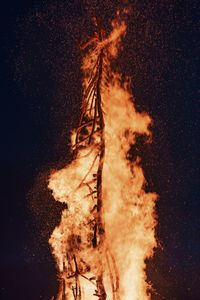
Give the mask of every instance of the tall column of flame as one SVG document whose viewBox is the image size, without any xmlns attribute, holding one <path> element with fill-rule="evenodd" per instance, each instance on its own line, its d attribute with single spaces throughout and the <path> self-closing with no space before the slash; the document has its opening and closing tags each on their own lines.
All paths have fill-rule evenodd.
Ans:
<svg viewBox="0 0 200 300">
<path fill-rule="evenodd" d="M 63 169 L 52 172 L 49 182 L 49 186 L 56 201 L 67 203 L 68 209 L 63 210 L 60 225 L 55 228 L 49 241 L 56 259 L 59 271 L 60 288 L 56 299 L 80 299 L 137 300 L 150 299 L 148 292 L 149 285 L 146 281 L 145 268 L 145 260 L 153 254 L 153 249 L 156 245 L 155 234 L 155 217 L 154 210 L 156 194 L 145 192 L 143 188 L 145 181 L 142 169 L 139 165 L 139 157 L 134 163 L 127 159 L 127 153 L 130 149 L 130 145 L 135 143 L 135 134 L 145 134 L 150 136 L 149 127 L 151 120 L 147 114 L 136 112 L 126 83 L 121 83 L 120 74 L 115 74 L 112 70 L 110 62 L 117 57 L 121 39 L 125 34 L 126 30 L 125 22 L 117 21 L 112 23 L 113 29 L 110 35 L 106 37 L 99 20 L 96 19 L 97 32 L 90 41 L 81 47 L 81 51 L 86 52 L 83 59 L 82 68 L 84 76 L 83 84 L 84 92 L 81 117 L 79 127 L 73 132 L 71 137 L 74 160 Z"/>
</svg>

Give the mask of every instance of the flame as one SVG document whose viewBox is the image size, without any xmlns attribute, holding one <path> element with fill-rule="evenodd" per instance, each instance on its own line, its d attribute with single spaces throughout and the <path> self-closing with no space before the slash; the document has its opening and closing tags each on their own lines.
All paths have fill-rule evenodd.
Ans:
<svg viewBox="0 0 200 300">
<path fill-rule="evenodd" d="M 126 32 L 126 24 L 119 20 L 112 23 L 113 29 L 110 35 L 106 38 L 99 19 L 96 19 L 97 31 L 92 39 L 81 47 L 81 51 L 86 51 L 82 65 L 84 94 L 82 106 L 82 114 L 79 127 L 70 135 L 75 158 L 71 163 L 61 170 L 52 171 L 48 185 L 57 201 L 67 203 L 68 209 L 63 210 L 60 224 L 53 232 L 49 241 L 56 260 L 59 272 L 60 288 L 56 299 L 81 299 L 136 300 L 151 299 L 148 293 L 149 285 L 146 281 L 145 268 L 145 260 L 153 255 L 153 250 L 156 246 L 155 231 L 155 201 L 158 196 L 154 193 L 148 193 L 144 191 L 145 180 L 139 157 L 133 163 L 126 158 L 131 144 L 135 143 L 136 135 L 141 134 L 151 137 L 149 127 L 152 119 L 145 113 L 138 113 L 134 107 L 131 94 L 128 87 L 128 81 L 122 84 L 121 76 L 112 71 L 111 61 L 117 58 L 122 38 Z"/>
</svg>

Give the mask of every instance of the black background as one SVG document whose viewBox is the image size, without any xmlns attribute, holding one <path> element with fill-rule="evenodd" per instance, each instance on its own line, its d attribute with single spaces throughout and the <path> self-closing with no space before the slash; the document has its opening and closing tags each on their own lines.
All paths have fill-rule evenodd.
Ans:
<svg viewBox="0 0 200 300">
<path fill-rule="evenodd" d="M 70 158 L 69 151 L 69 132 L 78 122 L 81 93 L 80 55 L 73 37 L 77 36 L 80 41 L 86 41 L 94 29 L 91 20 L 95 11 L 101 16 L 105 30 L 110 31 L 110 21 L 114 15 L 117 7 L 129 7 L 129 14 L 125 17 L 127 25 L 127 34 L 121 54 L 118 60 L 118 67 L 124 75 L 130 75 L 132 79 L 132 88 L 137 109 L 148 112 L 154 121 L 153 132 L 153 143 L 143 146 L 142 140 L 138 142 L 139 152 L 143 159 L 143 167 L 151 190 L 159 194 L 157 209 L 158 218 L 157 235 L 160 245 L 147 268 L 148 277 L 156 291 L 152 299 L 199 299 L 199 271 L 200 267 L 199 254 L 199 152 L 199 97 L 198 82 L 199 16 L 198 1 L 101 1 L 58 1 L 47 2 L 40 1 L 8 1 L 1 5 L 1 37 L 2 43 L 1 56 L 2 60 L 1 73 L 1 214 L 1 284 L 0 289 L 1 299 L 50 299 L 56 292 L 56 273 L 54 264 L 48 245 L 48 238 L 58 221 L 62 206 L 57 206 L 46 188 L 49 169 L 63 167 Z"/>
</svg>

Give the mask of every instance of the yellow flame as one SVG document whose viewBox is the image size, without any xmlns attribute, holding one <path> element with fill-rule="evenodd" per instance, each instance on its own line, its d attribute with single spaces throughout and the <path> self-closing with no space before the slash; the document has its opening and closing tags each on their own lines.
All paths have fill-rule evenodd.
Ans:
<svg viewBox="0 0 200 300">
<path fill-rule="evenodd" d="M 114 74 L 111 69 L 109 59 L 117 56 L 122 35 L 125 35 L 126 27 L 124 22 L 113 22 L 113 30 L 110 36 L 101 41 L 93 40 L 93 48 L 88 53 L 83 60 L 82 68 L 84 75 L 83 87 L 86 89 L 88 85 L 90 72 L 102 49 L 106 49 L 107 54 L 104 58 L 104 65 L 101 86 L 102 107 L 105 126 L 104 132 L 105 146 L 105 151 L 102 178 L 102 207 L 105 236 L 104 244 L 98 249 L 91 247 L 91 238 L 94 228 L 90 225 L 95 217 L 94 207 L 96 199 L 89 194 L 86 178 L 95 191 L 94 174 L 97 170 L 99 161 L 98 148 L 100 141 L 98 134 L 94 134 L 94 141 L 88 146 L 85 142 L 84 147 L 78 149 L 77 157 L 71 164 L 60 170 L 52 172 L 49 181 L 49 187 L 52 191 L 54 198 L 58 201 L 67 203 L 68 209 L 63 210 L 60 225 L 55 228 L 49 241 L 62 277 L 63 288 L 65 283 L 65 296 L 67 300 L 74 299 L 97 299 L 95 284 L 99 268 L 103 275 L 103 280 L 108 300 L 141 300 L 150 299 L 147 290 L 148 286 L 145 273 L 145 260 L 153 255 L 153 250 L 156 246 L 155 233 L 155 214 L 154 210 L 156 197 L 155 193 L 146 193 L 143 188 L 145 183 L 143 172 L 139 164 L 139 158 L 131 163 L 126 157 L 131 145 L 135 143 L 135 134 L 144 134 L 151 136 L 149 129 L 151 118 L 146 113 L 138 113 L 135 109 L 132 101 L 133 97 L 128 90 L 127 83 L 121 83 L 119 74 Z M 75 298 L 73 292 L 77 280 L 81 290 L 79 297 Z M 76 130 L 71 136 L 72 146 L 76 144 Z M 78 266 L 78 273 L 73 277 L 76 262 Z M 57 299 L 63 299 L 60 291 Z M 71 266 L 74 256 L 76 260 Z"/>
</svg>

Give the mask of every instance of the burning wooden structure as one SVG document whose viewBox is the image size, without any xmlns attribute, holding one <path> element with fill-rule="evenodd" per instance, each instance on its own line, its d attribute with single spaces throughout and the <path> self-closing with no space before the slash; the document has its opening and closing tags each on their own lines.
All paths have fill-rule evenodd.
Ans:
<svg viewBox="0 0 200 300">
<path fill-rule="evenodd" d="M 56 300 L 90 300 L 94 299 L 105 300 L 132 300 L 150 299 L 147 291 L 148 285 L 145 280 L 145 259 L 152 255 L 152 250 L 156 245 L 154 233 L 155 222 L 154 213 L 155 194 L 151 193 L 146 194 L 143 189 L 145 180 L 138 160 L 132 164 L 125 158 L 130 146 L 135 141 L 135 133 L 150 135 L 148 128 L 151 121 L 148 115 L 137 113 L 130 100 L 131 96 L 126 89 L 126 84 L 120 83 L 120 75 L 113 73 L 109 62 L 117 56 L 118 49 L 121 38 L 125 33 L 126 27 L 123 21 L 113 22 L 113 32 L 106 38 L 100 20 L 95 17 L 96 31 L 93 38 L 79 49 L 84 52 L 82 69 L 84 73 L 82 111 L 79 126 L 71 135 L 74 161 L 64 169 L 53 172 L 50 178 L 49 186 L 56 200 L 68 203 L 68 209 L 63 211 L 61 222 L 51 235 L 50 242 L 58 264 L 60 286 Z M 126 284 L 129 277 L 130 284 Z"/>
</svg>

